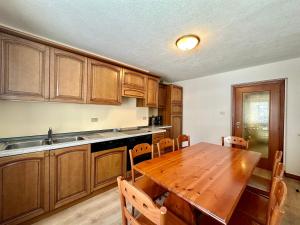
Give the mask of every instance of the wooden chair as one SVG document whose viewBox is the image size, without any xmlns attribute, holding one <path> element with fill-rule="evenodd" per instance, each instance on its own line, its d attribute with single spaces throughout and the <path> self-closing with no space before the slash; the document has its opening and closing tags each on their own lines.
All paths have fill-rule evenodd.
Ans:
<svg viewBox="0 0 300 225">
<path fill-rule="evenodd" d="M 256 167 L 253 173 L 253 175 L 263 177 L 263 178 L 271 180 L 274 175 L 276 167 L 277 162 L 281 162 L 282 161 L 283 153 L 282 151 L 276 151 L 275 156 L 274 154 L 273 165 L 272 170 L 267 170 L 262 168 Z"/>
<path fill-rule="evenodd" d="M 134 166 L 135 165 L 134 160 L 135 158 L 146 154 L 151 154 L 151 158 L 153 158 L 153 146 L 149 146 L 151 145 L 147 143 L 137 144 L 132 150 L 129 150 L 131 167 L 132 182 L 134 186 L 135 186 L 142 190 L 149 196 L 154 200 L 164 194 L 167 191 L 158 185 L 149 178 L 145 176 L 141 176 L 137 178 L 136 177 Z"/>
<path fill-rule="evenodd" d="M 229 222 L 229 225 L 280 225 L 281 220 L 284 213 L 284 204 L 286 199 L 287 193 L 287 188 L 285 183 L 282 179 L 275 177 L 272 184 L 272 187 L 269 199 L 257 194 L 251 192 L 245 191 L 240 200 Z M 204 216 L 201 221 L 201 224 L 206 225 L 212 225 L 219 224 L 214 220 L 208 216 Z"/>
<path fill-rule="evenodd" d="M 171 149 L 174 153 L 175 149 L 175 144 L 173 139 L 168 138 L 164 138 L 160 140 L 157 144 L 157 146 L 159 157 L 163 154 L 166 153 L 166 150 Z"/>
<path fill-rule="evenodd" d="M 271 172 L 271 170 L 267 170 L 260 168 L 257 167 L 254 172 L 248 184 L 247 185 L 247 189 L 252 190 L 250 191 L 255 192 L 263 195 L 268 196 L 270 192 L 270 189 L 273 177 L 282 177 L 283 175 L 283 165 L 284 164 L 280 163 L 282 159 L 282 151 L 276 151 L 273 162 L 273 168 Z"/>
<path fill-rule="evenodd" d="M 281 178 L 283 177 L 284 171 L 284 167 L 283 163 L 279 162 L 277 162 L 276 165 L 275 172 L 273 176 L 273 178 L 272 180 L 266 179 L 263 177 L 256 176 L 252 176 L 248 184 L 247 185 L 247 190 L 263 195 L 267 197 L 270 194 L 272 181 L 274 178 L 274 177 Z"/>
<path fill-rule="evenodd" d="M 228 136 L 226 137 L 222 137 L 222 146 L 225 146 L 225 144 L 229 144 L 230 146 L 243 149 L 247 150 L 249 145 L 249 141 L 247 141 L 244 139 L 239 137 L 233 136 Z"/>
<path fill-rule="evenodd" d="M 183 135 L 179 135 L 176 140 L 177 144 L 177 148 L 178 150 L 184 148 L 183 146 L 182 148 L 182 143 L 187 142 L 187 147 L 191 146 L 190 145 L 190 136 L 182 134 Z"/>
<path fill-rule="evenodd" d="M 122 217 L 122 225 L 129 225 L 127 224 L 136 225 L 188 225 L 185 223 L 173 214 L 168 211 L 166 207 L 158 207 L 152 200 L 148 195 L 125 180 L 121 177 L 117 177 L 119 192 L 121 205 Z M 138 210 L 140 214 L 135 217 L 128 211 L 127 207 L 127 203 L 130 203 L 134 208 Z"/>
</svg>

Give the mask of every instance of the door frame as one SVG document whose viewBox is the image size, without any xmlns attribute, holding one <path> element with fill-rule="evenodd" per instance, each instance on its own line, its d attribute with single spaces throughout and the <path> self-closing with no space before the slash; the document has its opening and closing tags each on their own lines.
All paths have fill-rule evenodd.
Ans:
<svg viewBox="0 0 300 225">
<path fill-rule="evenodd" d="M 270 84 L 275 83 L 280 84 L 280 124 L 279 131 L 280 135 L 279 146 L 280 149 L 277 150 L 283 150 L 283 155 L 285 152 L 285 134 L 286 116 L 285 118 L 286 112 L 286 85 L 287 81 L 286 77 L 281 79 L 265 80 L 261 81 L 251 82 L 231 85 L 232 92 L 231 107 L 231 133 L 233 137 L 235 134 L 235 114 L 236 106 L 235 108 L 236 102 L 236 97 L 235 92 L 236 94 L 236 88 L 248 87 L 250 86 L 257 85 Z"/>
</svg>

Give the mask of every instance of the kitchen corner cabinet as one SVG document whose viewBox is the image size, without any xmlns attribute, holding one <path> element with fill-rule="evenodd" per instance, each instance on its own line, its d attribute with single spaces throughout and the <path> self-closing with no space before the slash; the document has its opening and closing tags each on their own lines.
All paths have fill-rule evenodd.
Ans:
<svg viewBox="0 0 300 225">
<path fill-rule="evenodd" d="M 100 104 L 114 104 L 116 105 L 121 104 L 121 81 L 122 67 L 115 66 L 95 60 L 89 59 L 88 62 L 88 92 L 87 103 Z"/>
<path fill-rule="evenodd" d="M 49 48 L 45 45 L 37 43 L 27 40 L 2 33 L 0 33 L 0 47 L 1 57 L 0 68 L 0 99 L 20 100 L 41 101 L 48 100 L 49 96 Z"/>
<path fill-rule="evenodd" d="M 143 74 L 124 69 L 124 71 L 122 75 L 122 96 L 129 97 L 141 98 L 145 98 L 146 91 L 147 85 L 146 87 L 147 76 Z"/>
<path fill-rule="evenodd" d="M 49 211 L 49 162 L 48 151 L 43 152 L 39 152 L 7 157 L 0 158 L 0 179 L 1 183 L 0 190 L 0 224 L 18 224 Z"/>
<path fill-rule="evenodd" d="M 126 177 L 126 166 L 127 152 L 127 148 L 125 145 L 124 147 L 120 147 L 112 149 L 92 153 L 91 160 L 92 160 L 91 164 L 91 181 L 92 185 L 91 189 L 94 191 L 102 188 L 111 184 L 115 183 L 118 176 Z"/>
<path fill-rule="evenodd" d="M 71 147 L 60 149 L 50 151 L 50 209 L 52 210 L 85 196 L 90 193 L 90 145 L 82 145 L 80 146 Z"/>
<path fill-rule="evenodd" d="M 87 58 L 82 56 L 65 51 L 59 49 L 51 48 L 50 53 L 50 101 L 64 102 L 85 103 L 86 99 L 87 83 Z"/>
</svg>

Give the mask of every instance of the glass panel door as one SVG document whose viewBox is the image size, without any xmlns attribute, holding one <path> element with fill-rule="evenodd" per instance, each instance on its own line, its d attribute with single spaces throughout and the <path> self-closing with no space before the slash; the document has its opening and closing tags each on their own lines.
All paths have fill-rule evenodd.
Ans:
<svg viewBox="0 0 300 225">
<path fill-rule="evenodd" d="M 263 91 L 261 92 L 257 92 L 243 93 L 243 120 L 242 122 L 243 126 L 242 137 L 247 140 L 249 140 L 249 150 L 258 152 L 262 153 L 263 158 L 269 158 L 269 133 L 270 127 L 269 129 L 270 107 L 270 91 Z"/>
</svg>

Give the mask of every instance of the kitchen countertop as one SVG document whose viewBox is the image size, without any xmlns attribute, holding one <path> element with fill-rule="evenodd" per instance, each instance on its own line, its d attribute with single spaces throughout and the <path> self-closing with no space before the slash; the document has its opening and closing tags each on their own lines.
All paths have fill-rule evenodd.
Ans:
<svg viewBox="0 0 300 225">
<path fill-rule="evenodd" d="M 166 132 L 165 128 L 166 129 L 170 128 L 173 126 L 165 125 L 161 125 L 157 126 L 144 126 L 138 128 L 139 132 L 136 133 L 132 130 L 123 130 L 118 132 L 114 132 L 113 130 L 100 131 L 90 132 L 86 135 L 84 131 L 82 134 L 78 134 L 75 136 L 80 136 L 84 138 L 84 140 L 73 141 L 71 142 L 59 143 L 50 145 L 46 145 L 31 147 L 16 149 L 5 150 L 1 150 L 1 142 L 0 145 L 0 157 L 10 156 L 35 152 L 51 150 L 81 145 L 96 143 L 114 140 L 116 140 L 145 135 Z"/>
</svg>

